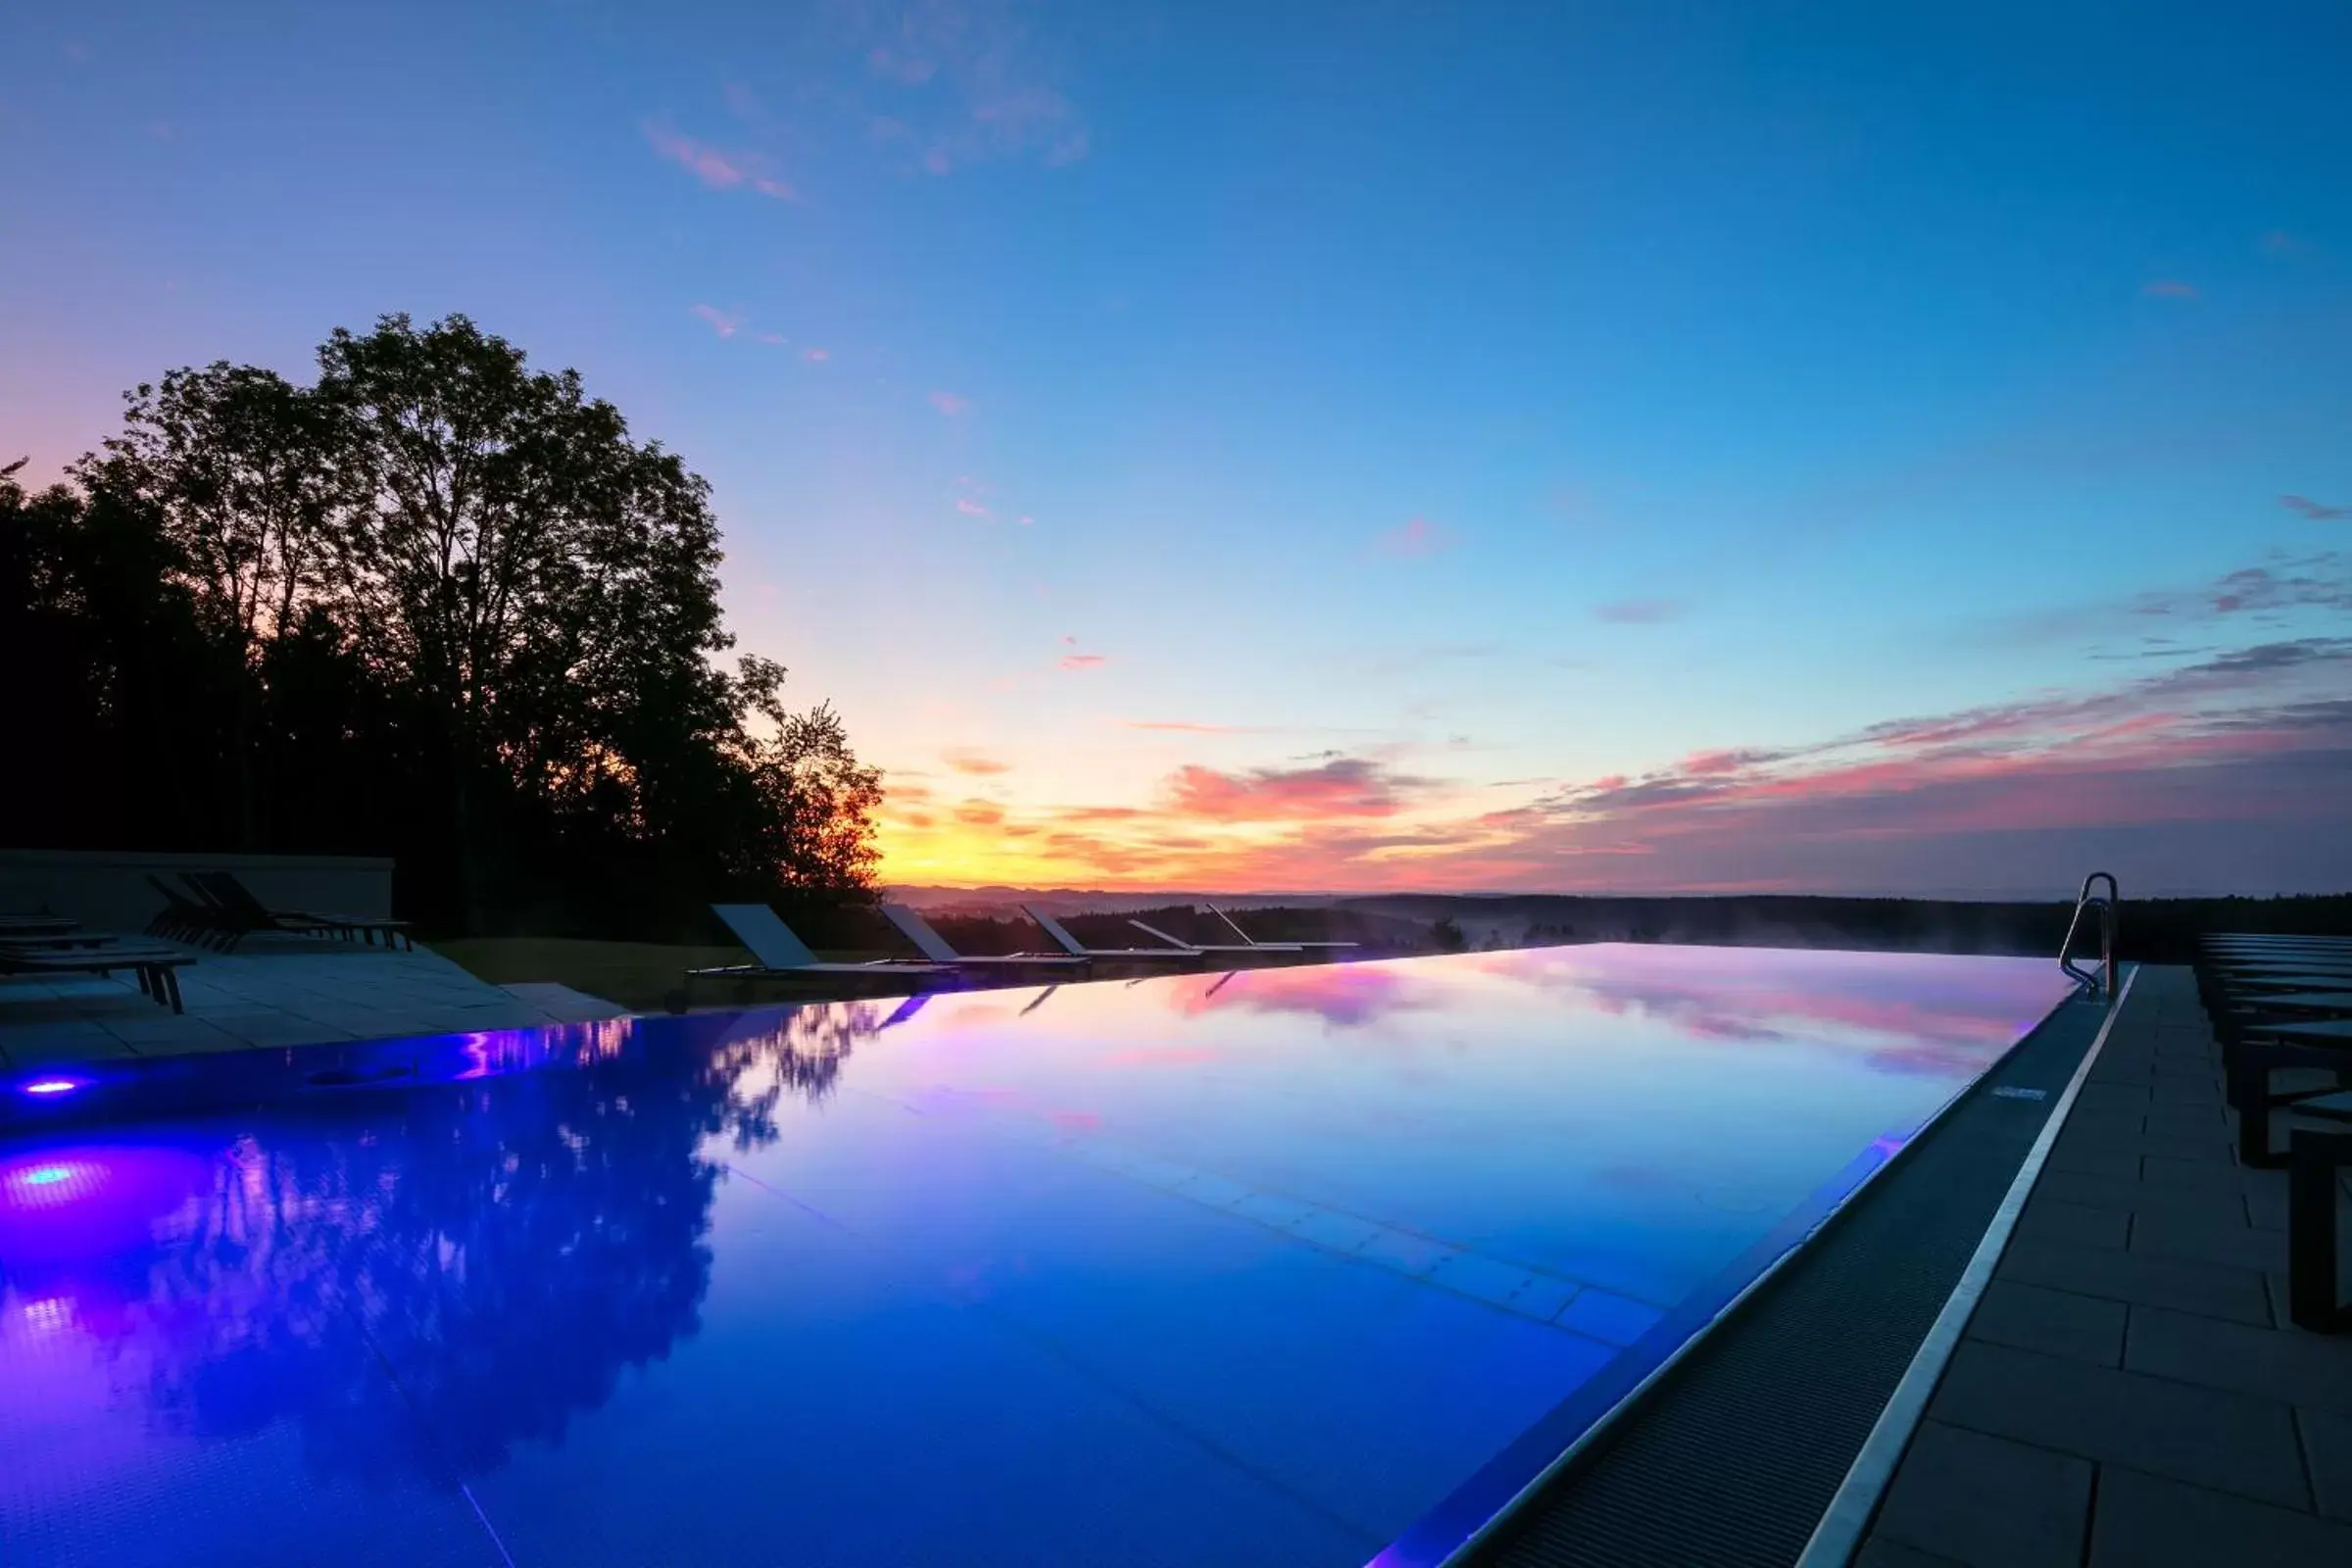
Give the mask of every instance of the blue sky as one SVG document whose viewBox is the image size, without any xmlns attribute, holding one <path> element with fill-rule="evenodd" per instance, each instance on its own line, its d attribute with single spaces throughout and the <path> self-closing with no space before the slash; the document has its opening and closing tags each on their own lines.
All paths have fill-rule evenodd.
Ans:
<svg viewBox="0 0 2352 1568">
<path fill-rule="evenodd" d="M 331 326 L 461 310 L 609 398 L 710 479 L 727 532 L 730 616 L 744 647 L 780 658 L 892 774 L 888 871 L 907 881 L 1248 887 L 1786 887 L 1993 892 L 2062 885 L 2102 855 L 2143 887 L 2352 885 L 2351 627 L 2352 315 L 2352 163 L 2339 83 L 2352 23 L 2343 8 L 2003 7 L 1037 7 L 956 5 L 92 8 L 17 29 L 0 128 L 0 439 L 47 475 L 107 434 L 122 388 L 173 365 L 229 357 L 298 371 Z"/>
</svg>

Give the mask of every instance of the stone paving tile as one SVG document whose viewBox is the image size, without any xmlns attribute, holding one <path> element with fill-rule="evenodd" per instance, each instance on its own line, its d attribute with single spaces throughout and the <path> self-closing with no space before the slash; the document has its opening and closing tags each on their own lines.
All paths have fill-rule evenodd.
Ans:
<svg viewBox="0 0 2352 1568">
<path fill-rule="evenodd" d="M 2045 1167 L 2050 1170 L 2070 1172 L 2122 1181 L 2135 1181 L 2140 1178 L 2142 1155 L 2134 1146 L 2103 1143 L 2076 1137 L 2070 1131 L 2053 1145 Z"/>
<path fill-rule="evenodd" d="M 2028 1244 L 2122 1250 L 2126 1247 L 2133 1216 L 2124 1211 L 2070 1203 L 2054 1200 L 2034 1199 L 2022 1211 L 2013 1236 Z"/>
<path fill-rule="evenodd" d="M 2334 1339 L 2290 1328 L 2258 1328 L 2152 1307 L 2133 1307 L 2130 1314 L 2124 1364 L 2130 1370 L 2242 1393 L 2352 1418 L 2352 1358 Z"/>
<path fill-rule="evenodd" d="M 1929 1408 L 1931 1417 L 1984 1433 L 2193 1483 L 2293 1508 L 2310 1507 L 2297 1436 L 2289 1409 L 2273 1401 L 1972 1341 L 1962 1341 Z"/>
<path fill-rule="evenodd" d="M 1890 1544 L 1933 1551 L 1977 1568 L 2078 1568 L 2091 1500 L 2093 1467 L 2089 1461 L 1930 1421 L 1917 1432 L 1902 1470 L 1885 1499 L 1877 1524 L 1878 1533 Z"/>
<path fill-rule="evenodd" d="M 2311 1568 L 2352 1562 L 2352 1526 L 2233 1496 L 2121 1467 L 2101 1468 L 2087 1558 L 2091 1568 Z"/>
<path fill-rule="evenodd" d="M 2121 1366 L 2129 1308 L 2122 1303 L 1998 1279 L 1990 1280 L 1966 1328 L 1970 1337 L 2018 1348 L 2079 1359 L 2106 1366 Z"/>
<path fill-rule="evenodd" d="M 2219 1267 L 2126 1250 L 2076 1249 L 2013 1240 L 1996 1268 L 1996 1277 L 2130 1303 L 2165 1306 L 2263 1326 L 2272 1322 L 2269 1298 L 2259 1271 Z"/>
<path fill-rule="evenodd" d="M 2296 1419 L 2321 1514 L 2332 1518 L 2352 1521 L 2352 1418 L 2328 1412 L 2297 1409 Z"/>
<path fill-rule="evenodd" d="M 2132 1253 L 2201 1264 L 2215 1264 L 2258 1273 L 2266 1269 L 2285 1267 L 2285 1240 L 2280 1232 L 2255 1228 L 2245 1222 L 2230 1223 L 2171 1213 L 2148 1213 L 2135 1217 L 2131 1240 Z"/>
<path fill-rule="evenodd" d="M 1853 1559 L 1854 1568 L 1954 1568 L 1954 1560 L 1873 1538 Z"/>
<path fill-rule="evenodd" d="M 2215 1191 L 2210 1185 L 2196 1188 L 2139 1181 L 2124 1181 L 2045 1168 L 2034 1189 L 2034 1198 L 2134 1212 L 2168 1211 L 2222 1221 L 2242 1220 L 2246 1211 L 2241 1198 L 2233 1191 Z"/>
</svg>

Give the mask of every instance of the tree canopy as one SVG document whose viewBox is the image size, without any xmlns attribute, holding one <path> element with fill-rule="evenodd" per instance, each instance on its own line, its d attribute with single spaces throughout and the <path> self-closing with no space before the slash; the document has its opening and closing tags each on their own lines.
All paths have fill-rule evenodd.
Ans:
<svg viewBox="0 0 2352 1568">
<path fill-rule="evenodd" d="M 870 894 L 879 773 L 858 763 L 836 712 L 786 707 L 782 666 L 755 656 L 723 667 L 719 532 L 706 482 L 659 444 L 633 441 L 619 411 L 458 315 L 423 327 L 392 315 L 362 335 L 339 329 L 320 347 L 313 385 L 229 363 L 177 369 L 127 394 L 122 431 L 74 468 L 73 483 L 31 495 L 0 473 L 0 639 L 39 760 L 4 775 L 10 839 L 26 846 L 393 854 L 404 911 L 442 930 L 561 929 L 662 935 L 711 897 L 763 897 L 811 907 Z"/>
</svg>

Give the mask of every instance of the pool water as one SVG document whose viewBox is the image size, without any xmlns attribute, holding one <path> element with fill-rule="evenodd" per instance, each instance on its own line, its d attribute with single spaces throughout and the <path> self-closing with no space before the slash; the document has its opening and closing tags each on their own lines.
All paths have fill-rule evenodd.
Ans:
<svg viewBox="0 0 2352 1568">
<path fill-rule="evenodd" d="M 2067 991 L 2047 960 L 1594 946 L 633 1020 L 339 1054 L 156 1067 L 135 1115 L 24 1125 L 0 1140 L 0 1562 L 71 1564 L 1333 1565 L 1436 1563 L 2040 1020 Z M 141 1087 L 121 1071 L 74 1087 L 128 1110 Z M 196 1109 L 154 1115 L 159 1084 Z"/>
</svg>

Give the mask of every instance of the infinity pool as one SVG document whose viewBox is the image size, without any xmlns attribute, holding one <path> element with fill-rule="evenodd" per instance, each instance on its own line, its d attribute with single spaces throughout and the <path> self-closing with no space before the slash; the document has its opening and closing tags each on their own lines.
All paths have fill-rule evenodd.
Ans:
<svg viewBox="0 0 2352 1568">
<path fill-rule="evenodd" d="M 0 1142 L 0 1562 L 49 1564 L 1133 1565 L 1436 1564 L 2053 1008 L 2067 988 L 2048 961 L 1680 948 L 1584 947 L 815 1005 L 158 1065 L 16 1082 Z"/>
</svg>

